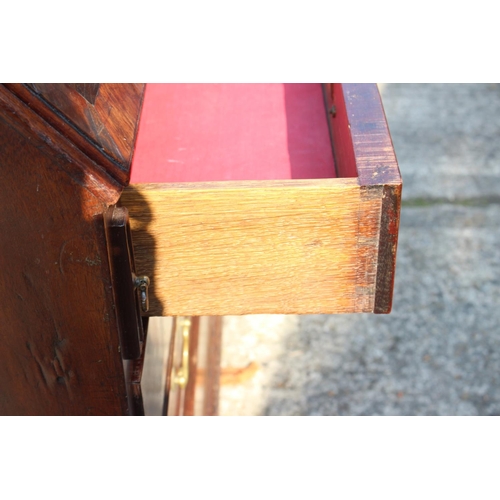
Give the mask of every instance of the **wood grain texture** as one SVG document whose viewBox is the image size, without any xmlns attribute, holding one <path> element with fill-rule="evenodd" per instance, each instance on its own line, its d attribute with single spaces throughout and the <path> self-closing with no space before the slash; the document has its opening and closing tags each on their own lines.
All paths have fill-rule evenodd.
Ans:
<svg viewBox="0 0 500 500">
<path fill-rule="evenodd" d="M 394 185 L 389 184 L 383 187 L 383 195 L 380 226 L 379 247 L 377 265 L 377 275 L 375 305 L 374 312 L 378 314 L 386 314 L 390 312 L 392 308 L 395 274 L 397 245 L 399 232 L 402 184 Z"/>
<path fill-rule="evenodd" d="M 54 156 L 62 161 L 58 165 L 64 171 L 82 187 L 88 190 L 104 202 L 108 204 L 113 204 L 117 202 L 120 196 L 123 186 L 113 178 L 103 166 L 89 157 L 63 134 L 51 126 L 28 106 L 10 92 L 4 86 L 0 85 L 0 114 L 9 118 L 11 126 L 31 140 L 32 136 L 37 142 L 37 148 L 48 156 Z"/>
<path fill-rule="evenodd" d="M 4 88 L 0 86 L 0 262 L 3 274 L 0 289 L 0 415 L 111 415 L 126 414 L 128 410 L 124 372 L 119 349 L 117 322 L 115 317 L 102 215 L 108 203 L 116 198 L 119 192 L 113 189 L 112 183 L 101 182 L 95 164 Z"/>
<path fill-rule="evenodd" d="M 130 177 L 130 168 L 142 104 L 145 84 L 7 84 L 8 88 L 32 108 L 49 123 L 71 141 L 88 156 L 98 162 L 118 182 L 123 185 L 127 184 Z"/>
<path fill-rule="evenodd" d="M 151 315 L 213 315 L 275 313 L 331 313 L 373 311 L 375 273 L 372 265 L 376 259 L 381 203 L 381 198 L 362 199 L 358 179 L 330 179 L 309 181 L 241 182 L 128 186 L 120 201 L 129 209 L 137 270 L 151 277 Z"/>
<path fill-rule="evenodd" d="M 96 99 L 99 92 L 99 89 L 101 84 L 97 83 L 77 83 L 73 84 L 66 84 L 70 87 L 74 89 L 81 95 L 91 104 L 95 104 Z"/>
</svg>

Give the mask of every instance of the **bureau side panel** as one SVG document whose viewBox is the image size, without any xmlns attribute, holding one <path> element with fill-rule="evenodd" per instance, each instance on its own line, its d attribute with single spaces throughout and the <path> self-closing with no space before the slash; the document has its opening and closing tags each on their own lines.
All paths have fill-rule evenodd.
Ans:
<svg viewBox="0 0 500 500">
<path fill-rule="evenodd" d="M 26 124 L 19 121 L 19 113 L 7 108 L 0 102 L 0 264 L 3 273 L 0 282 L 0 415 L 113 415 L 127 413 L 126 393 L 114 313 L 102 216 L 106 204 L 84 186 L 92 184 L 86 177 L 85 169 L 77 170 L 68 167 L 71 158 L 51 152 L 37 134 L 26 129 Z"/>
</svg>

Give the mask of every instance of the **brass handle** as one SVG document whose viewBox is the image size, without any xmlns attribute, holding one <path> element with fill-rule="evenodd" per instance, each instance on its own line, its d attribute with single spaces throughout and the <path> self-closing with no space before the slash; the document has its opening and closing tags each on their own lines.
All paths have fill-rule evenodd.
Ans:
<svg viewBox="0 0 500 500">
<path fill-rule="evenodd" d="M 189 377 L 189 335 L 191 324 L 190 318 L 178 317 L 177 322 L 178 328 L 182 328 L 182 336 L 183 340 L 182 351 L 182 363 L 180 368 L 175 370 L 174 375 L 174 383 L 181 388 L 185 388 L 187 385 Z"/>
<path fill-rule="evenodd" d="M 149 301 L 148 290 L 150 283 L 150 279 L 146 276 L 137 276 L 133 275 L 133 280 L 134 286 L 139 292 L 141 307 L 142 312 L 145 313 L 149 310 Z"/>
</svg>

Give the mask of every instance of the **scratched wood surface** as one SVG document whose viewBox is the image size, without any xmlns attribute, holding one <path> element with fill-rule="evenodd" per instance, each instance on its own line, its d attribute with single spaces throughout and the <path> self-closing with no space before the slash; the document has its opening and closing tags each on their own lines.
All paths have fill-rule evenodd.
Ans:
<svg viewBox="0 0 500 500">
<path fill-rule="evenodd" d="M 217 315 L 271 313 L 333 313 L 371 311 L 373 307 L 374 281 L 373 263 L 376 258 L 381 198 L 362 199 L 357 179 L 331 179 L 315 181 L 270 181 L 155 185 L 134 185 L 125 189 L 121 201 L 129 210 L 138 273 L 147 273 L 151 278 L 150 315 Z"/>
<path fill-rule="evenodd" d="M 125 386 L 126 378 L 121 360 L 102 217 L 105 207 L 116 201 L 119 192 L 98 166 L 3 87 L 0 86 L 0 260 L 2 275 L 0 285 L 0 415 L 113 415 L 126 414 L 128 410 Z"/>
<path fill-rule="evenodd" d="M 128 182 L 132 157 L 142 104 L 145 84 L 38 84 L 8 84 L 7 87 L 31 107 L 55 128 L 67 137 L 88 156 L 97 161 L 122 185 Z"/>
</svg>

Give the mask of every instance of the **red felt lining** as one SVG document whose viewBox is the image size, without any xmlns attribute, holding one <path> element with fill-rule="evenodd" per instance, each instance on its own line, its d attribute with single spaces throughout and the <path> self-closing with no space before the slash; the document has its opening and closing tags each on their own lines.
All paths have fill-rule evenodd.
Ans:
<svg viewBox="0 0 500 500">
<path fill-rule="evenodd" d="M 240 180 L 264 180 L 330 178 L 336 175 L 321 84 L 147 84 L 131 172 L 131 183 L 153 183 Z"/>
</svg>

